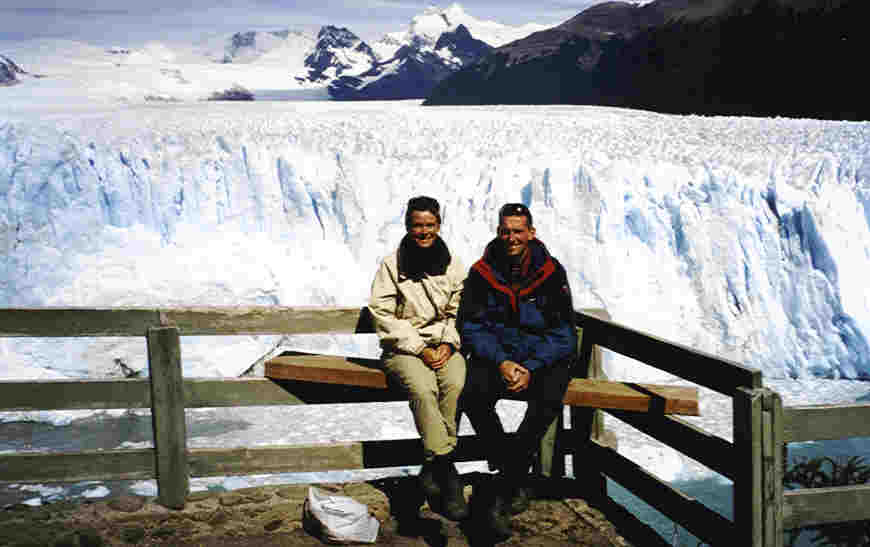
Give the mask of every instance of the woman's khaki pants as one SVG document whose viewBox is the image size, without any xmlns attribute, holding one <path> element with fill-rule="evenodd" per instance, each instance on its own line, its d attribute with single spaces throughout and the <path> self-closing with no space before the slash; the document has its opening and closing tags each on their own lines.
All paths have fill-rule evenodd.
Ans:
<svg viewBox="0 0 870 547">
<path fill-rule="evenodd" d="M 406 393 L 418 432 L 422 439 L 425 460 L 429 461 L 435 456 L 450 453 L 457 444 L 457 403 L 465 382 L 466 372 L 466 363 L 464 357 L 455 351 L 445 365 L 437 370 L 431 370 L 419 357 L 402 354 L 391 354 L 382 359 L 383 367 L 390 379 L 391 385 L 401 388 Z"/>
</svg>

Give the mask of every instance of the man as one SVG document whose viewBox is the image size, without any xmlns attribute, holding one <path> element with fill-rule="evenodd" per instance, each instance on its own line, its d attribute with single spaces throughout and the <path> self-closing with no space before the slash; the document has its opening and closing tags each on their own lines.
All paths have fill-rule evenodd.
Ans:
<svg viewBox="0 0 870 547">
<path fill-rule="evenodd" d="M 502 471 L 490 493 L 475 495 L 485 507 L 483 518 L 494 535 L 503 540 L 510 536 L 510 514 L 526 510 L 528 503 L 523 487 L 533 457 L 548 427 L 562 411 L 564 395 L 570 380 L 577 344 L 577 337 L 571 295 L 565 270 L 536 237 L 531 212 L 523 204 L 507 204 L 500 209 L 497 237 L 488 244 L 482 258 L 473 265 L 465 284 L 458 317 L 463 348 L 469 355 L 466 383 L 460 403 L 475 430 L 493 450 L 489 461 Z M 528 407 L 514 439 L 508 440 L 495 409 L 496 401 L 504 396 L 528 401 Z"/>
</svg>

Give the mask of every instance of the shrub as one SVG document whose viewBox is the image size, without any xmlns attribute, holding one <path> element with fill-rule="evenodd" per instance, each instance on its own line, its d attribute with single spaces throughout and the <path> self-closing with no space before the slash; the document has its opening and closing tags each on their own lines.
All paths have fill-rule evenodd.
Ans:
<svg viewBox="0 0 870 547">
<path fill-rule="evenodd" d="M 796 460 L 784 473 L 784 485 L 788 487 L 815 488 L 866 484 L 870 478 L 870 468 L 859 455 L 846 458 L 838 458 L 822 457 Z M 814 532 L 813 544 L 829 547 L 860 547 L 870 545 L 870 520 L 850 522 L 832 523 L 805 527 Z M 800 533 L 800 529 L 790 532 L 785 545 L 792 546 Z"/>
</svg>

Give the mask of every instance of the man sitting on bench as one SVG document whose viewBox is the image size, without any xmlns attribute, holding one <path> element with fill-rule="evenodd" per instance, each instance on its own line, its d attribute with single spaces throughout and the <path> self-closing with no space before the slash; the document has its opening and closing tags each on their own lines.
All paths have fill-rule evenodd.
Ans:
<svg viewBox="0 0 870 547">
<path fill-rule="evenodd" d="M 493 489 L 485 493 L 474 492 L 471 517 L 476 523 L 485 524 L 499 541 L 511 536 L 510 516 L 528 508 L 528 497 L 523 487 L 534 455 L 548 427 L 562 411 L 564 396 L 571 377 L 577 344 L 577 337 L 571 294 L 564 268 L 535 237 L 531 211 L 523 204 L 508 204 L 500 209 L 497 237 L 488 244 L 482 258 L 473 265 L 465 284 L 458 318 L 463 348 L 469 355 L 466 383 L 459 406 L 467 415 L 476 432 L 491 449 L 490 463 L 501 470 Z M 495 409 L 496 401 L 508 395 L 528 401 L 528 407 L 514 439 L 508 440 Z M 484 514 L 476 514 L 480 507 Z"/>
</svg>

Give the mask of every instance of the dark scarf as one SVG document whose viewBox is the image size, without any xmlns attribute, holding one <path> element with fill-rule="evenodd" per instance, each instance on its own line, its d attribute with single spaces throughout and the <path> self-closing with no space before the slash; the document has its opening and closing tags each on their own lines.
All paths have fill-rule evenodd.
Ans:
<svg viewBox="0 0 870 547">
<path fill-rule="evenodd" d="M 417 245 L 409 233 L 401 241 L 398 253 L 398 265 L 400 274 L 414 280 L 422 279 L 425 274 L 432 276 L 445 274 L 451 259 L 450 253 L 446 245 L 440 237 L 436 238 L 432 246 L 428 248 L 422 248 Z"/>
</svg>

